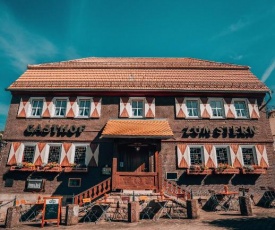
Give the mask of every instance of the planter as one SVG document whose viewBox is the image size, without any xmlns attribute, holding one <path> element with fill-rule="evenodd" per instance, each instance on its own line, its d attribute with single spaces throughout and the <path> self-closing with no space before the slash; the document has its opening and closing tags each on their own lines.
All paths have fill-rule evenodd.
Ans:
<svg viewBox="0 0 275 230">
<path fill-rule="evenodd" d="M 35 166 L 31 167 L 25 167 L 11 166 L 10 171 L 35 171 L 36 169 L 36 167 Z"/>
<path fill-rule="evenodd" d="M 44 167 L 38 167 L 37 171 L 40 172 L 62 172 L 63 168 L 62 170 L 62 167 L 50 167 L 46 166 Z"/>
<path fill-rule="evenodd" d="M 266 174 L 266 171 L 268 170 L 261 168 L 260 168 L 252 170 L 242 168 L 241 170 L 242 174 Z"/>
<path fill-rule="evenodd" d="M 195 169 L 187 169 L 187 175 L 208 175 L 212 174 L 212 169 L 197 170 Z"/>
<path fill-rule="evenodd" d="M 64 170 L 64 172 L 68 173 L 71 172 L 88 172 L 88 168 L 87 167 L 83 168 L 73 167 L 65 167 Z"/>
<path fill-rule="evenodd" d="M 221 169 L 221 170 L 216 168 L 214 171 L 215 174 L 239 174 L 240 172 L 241 171 L 237 168 L 231 168 Z"/>
</svg>

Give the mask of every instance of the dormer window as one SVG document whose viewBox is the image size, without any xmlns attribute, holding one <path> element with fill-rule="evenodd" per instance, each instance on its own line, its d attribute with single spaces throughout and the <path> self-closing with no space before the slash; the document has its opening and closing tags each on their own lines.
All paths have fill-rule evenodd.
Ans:
<svg viewBox="0 0 275 230">
<path fill-rule="evenodd" d="M 43 105 L 43 100 L 41 99 L 32 99 L 31 104 L 31 117 L 41 117 L 42 113 Z"/>
<path fill-rule="evenodd" d="M 54 116 L 59 117 L 65 117 L 66 113 L 67 105 L 67 100 L 65 99 L 56 99 L 55 102 L 55 107 Z"/>
<path fill-rule="evenodd" d="M 144 117 L 144 100 L 142 99 L 137 99 L 133 98 L 131 101 L 131 106 L 132 112 L 131 116 L 134 118 L 140 118 Z"/>
</svg>

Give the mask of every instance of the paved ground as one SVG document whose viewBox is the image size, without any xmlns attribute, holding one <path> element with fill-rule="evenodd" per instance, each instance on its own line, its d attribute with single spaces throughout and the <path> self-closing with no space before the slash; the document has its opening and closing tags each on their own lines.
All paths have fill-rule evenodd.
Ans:
<svg viewBox="0 0 275 230">
<path fill-rule="evenodd" d="M 237 212 L 208 212 L 200 211 L 200 218 L 195 220 L 181 219 L 161 219 L 157 221 L 147 220 L 143 220 L 137 223 L 115 222 L 108 222 L 102 221 L 96 224 L 94 223 L 80 223 L 74 226 L 67 226 L 61 225 L 57 228 L 56 224 L 49 225 L 45 225 L 44 230 L 61 229 L 73 229 L 90 230 L 94 229 L 98 230 L 105 229 L 119 230 L 117 229 L 128 230 L 137 230 L 141 229 L 160 230 L 178 230 L 182 229 L 187 230 L 254 230 L 275 230 L 275 209 L 268 209 L 258 208 L 254 210 L 254 215 L 251 217 L 243 217 Z M 39 228 L 41 224 L 33 223 L 25 223 L 17 229 L 32 229 Z"/>
</svg>

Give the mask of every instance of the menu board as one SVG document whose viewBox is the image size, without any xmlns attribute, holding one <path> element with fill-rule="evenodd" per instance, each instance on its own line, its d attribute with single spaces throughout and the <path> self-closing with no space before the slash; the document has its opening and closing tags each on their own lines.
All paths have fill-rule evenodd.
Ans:
<svg viewBox="0 0 275 230">
<path fill-rule="evenodd" d="M 61 197 L 44 197 L 44 204 L 42 222 L 42 227 L 44 226 L 45 222 L 57 222 L 57 225 L 59 225 L 61 213 Z"/>
</svg>

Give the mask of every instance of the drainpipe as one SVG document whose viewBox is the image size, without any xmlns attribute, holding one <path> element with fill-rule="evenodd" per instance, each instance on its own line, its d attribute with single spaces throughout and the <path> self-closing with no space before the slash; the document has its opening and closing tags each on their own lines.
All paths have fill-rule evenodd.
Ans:
<svg viewBox="0 0 275 230">
<path fill-rule="evenodd" d="M 266 103 L 259 108 L 259 112 L 260 111 L 267 106 L 267 104 L 271 101 L 272 97 L 272 92 L 270 91 L 268 91 L 269 98 Z"/>
</svg>

